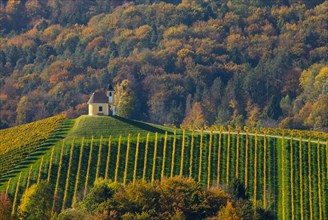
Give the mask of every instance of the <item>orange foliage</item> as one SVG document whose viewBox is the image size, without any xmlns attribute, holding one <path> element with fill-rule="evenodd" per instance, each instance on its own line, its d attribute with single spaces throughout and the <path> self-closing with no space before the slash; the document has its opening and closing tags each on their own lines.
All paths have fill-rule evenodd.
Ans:
<svg viewBox="0 0 328 220">
<path fill-rule="evenodd" d="M 191 127 L 194 129 L 196 129 L 200 127 L 204 127 L 206 123 L 204 112 L 203 108 L 200 102 L 195 102 L 191 110 L 188 114 L 184 120 L 182 124 L 183 127 Z"/>
<path fill-rule="evenodd" d="M 143 40 L 147 39 L 150 35 L 151 31 L 151 27 L 148 25 L 144 25 L 140 27 L 135 30 L 135 34 L 138 39 Z"/>
<path fill-rule="evenodd" d="M 52 25 L 46 28 L 43 32 L 41 36 L 41 39 L 47 42 L 51 42 L 51 41 L 55 40 L 59 33 L 60 34 L 62 32 L 63 28 L 58 24 L 53 24 L 55 25 Z"/>
<path fill-rule="evenodd" d="M 97 47 L 100 48 L 104 47 L 105 46 L 105 42 L 106 42 L 104 38 L 105 37 L 100 36 L 95 38 L 90 42 L 89 42 L 87 46 L 88 48 L 93 50 L 93 49 Z"/>
</svg>

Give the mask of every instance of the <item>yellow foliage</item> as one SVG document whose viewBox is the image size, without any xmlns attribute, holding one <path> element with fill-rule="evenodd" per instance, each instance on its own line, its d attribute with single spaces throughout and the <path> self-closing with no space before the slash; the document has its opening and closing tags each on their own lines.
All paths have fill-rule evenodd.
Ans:
<svg viewBox="0 0 328 220">
<path fill-rule="evenodd" d="M 318 74 L 315 78 L 314 87 L 315 85 L 316 90 L 322 90 L 322 93 L 326 92 L 327 94 L 328 92 L 328 66 L 324 66 L 326 67 L 321 68 L 319 73 Z"/>
<path fill-rule="evenodd" d="M 304 71 L 303 72 L 300 78 L 300 84 L 305 90 L 306 88 L 307 87 L 312 87 L 312 83 L 313 83 L 315 77 L 320 70 L 323 66 L 322 64 L 314 64 L 308 69 Z"/>
<path fill-rule="evenodd" d="M 150 34 L 151 32 L 151 27 L 148 25 L 144 25 L 140 27 L 135 30 L 135 34 L 137 38 L 141 40 L 145 40 Z"/>
<path fill-rule="evenodd" d="M 179 36 L 184 35 L 187 33 L 188 29 L 189 28 L 185 25 L 180 25 L 178 26 L 172 27 L 166 30 L 163 35 L 164 39 L 168 39 L 175 38 Z"/>
<path fill-rule="evenodd" d="M 220 211 L 218 215 L 218 219 L 233 220 L 240 220 L 243 219 L 238 216 L 238 214 L 237 209 L 232 206 L 232 202 L 228 201 L 226 206 Z"/>
<path fill-rule="evenodd" d="M 328 94 L 324 94 L 319 97 L 319 99 L 314 103 L 313 107 L 313 110 L 309 116 L 309 117 L 305 119 L 305 125 L 313 126 L 315 128 L 313 129 L 321 128 L 327 126 L 328 122 L 328 110 L 327 112 L 328 104 Z"/>
<path fill-rule="evenodd" d="M 62 30 L 63 29 L 60 25 L 56 24 L 54 25 L 52 25 L 46 28 L 43 32 L 41 36 L 41 39 L 47 42 L 51 42 L 51 41 L 55 40 L 58 35 Z"/>
<path fill-rule="evenodd" d="M 121 29 L 120 32 L 119 36 L 121 37 L 119 38 L 127 38 L 133 36 L 133 30 L 127 29 Z"/>
<path fill-rule="evenodd" d="M 228 36 L 227 39 L 227 49 L 230 51 L 235 48 L 238 48 L 239 45 L 241 45 L 241 40 L 242 42 L 243 38 L 240 34 L 232 34 Z"/>
<path fill-rule="evenodd" d="M 132 17 L 136 15 L 137 13 L 138 15 L 138 9 L 137 11 L 136 7 L 132 6 L 130 7 L 128 7 L 125 11 L 124 9 L 123 16 L 126 17 Z"/>
<path fill-rule="evenodd" d="M 19 207 L 18 208 L 19 213 L 23 213 L 26 212 L 27 204 L 31 203 L 29 201 L 31 197 L 31 195 L 32 195 L 36 192 L 37 186 L 37 184 L 33 184 L 32 186 L 25 190 L 22 196 Z"/>
<path fill-rule="evenodd" d="M 186 48 L 182 48 L 184 49 L 179 50 L 177 54 L 179 57 L 184 57 L 188 56 L 193 55 L 193 51 L 190 50 Z"/>
</svg>

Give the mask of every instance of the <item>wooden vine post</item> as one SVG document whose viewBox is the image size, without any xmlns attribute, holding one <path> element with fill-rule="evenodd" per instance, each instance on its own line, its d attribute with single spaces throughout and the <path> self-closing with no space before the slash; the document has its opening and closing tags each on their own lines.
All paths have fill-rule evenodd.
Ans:
<svg viewBox="0 0 328 220">
<path fill-rule="evenodd" d="M 227 149 L 226 164 L 226 186 L 228 186 L 229 182 L 229 170 L 230 154 L 230 143 L 231 139 L 230 141 L 231 137 L 231 128 L 232 127 L 228 126 L 228 138 Z"/>
<path fill-rule="evenodd" d="M 199 161 L 199 165 L 198 178 L 198 182 L 202 181 L 201 180 L 202 163 L 202 157 L 203 145 L 202 147 L 203 143 L 203 129 L 201 129 L 200 140 L 200 146 Z"/>
<path fill-rule="evenodd" d="M 49 164 L 48 170 L 47 181 L 50 182 L 51 172 L 53 160 L 54 154 L 54 150 L 55 150 L 53 146 L 51 153 Z"/>
<path fill-rule="evenodd" d="M 182 143 L 181 156 L 180 167 L 180 171 L 179 175 L 182 176 L 183 176 L 183 169 L 184 159 L 185 143 L 185 129 L 183 129 Z"/>
<path fill-rule="evenodd" d="M 60 156 L 59 165 L 57 175 L 55 189 L 54 193 L 54 197 L 52 207 L 52 213 L 54 213 L 55 209 L 55 201 L 57 196 L 59 184 L 60 177 L 61 171 L 62 161 L 64 152 L 64 148 L 65 144 L 64 140 L 63 140 Z"/>
<path fill-rule="evenodd" d="M 258 140 L 258 135 L 256 130 L 255 135 L 255 139 L 254 156 L 254 190 L 253 201 L 255 206 L 256 206 L 257 200 L 257 156 Z"/>
<path fill-rule="evenodd" d="M 74 139 L 73 139 L 70 151 L 69 158 L 69 162 L 67 174 L 65 186 L 63 201 L 62 206 L 62 210 L 64 210 L 66 206 L 67 195 L 69 186 L 69 182 L 71 169 L 73 157 L 74 147 Z"/>
<path fill-rule="evenodd" d="M 220 168 L 221 156 L 222 140 L 222 135 L 223 127 L 221 126 L 220 125 L 219 141 L 218 146 L 219 144 L 218 149 L 218 166 L 217 164 L 218 168 L 217 181 L 217 185 L 221 184 L 220 183 Z"/>
<path fill-rule="evenodd" d="M 10 180 L 8 180 L 6 189 L 5 193 L 7 196 L 9 191 L 11 180 L 11 178 L 8 179 Z"/>
<path fill-rule="evenodd" d="M 134 164 L 133 180 L 133 184 L 134 183 L 136 182 L 137 166 L 139 153 L 140 133 L 138 133 L 136 147 L 135 157 Z"/>
<path fill-rule="evenodd" d="M 267 174 L 266 175 L 267 171 L 266 163 L 267 151 L 267 141 L 266 132 L 264 132 L 264 150 L 263 148 L 264 152 L 263 159 L 264 160 L 263 165 L 263 177 L 264 175 L 263 182 L 263 204 L 265 209 L 267 206 L 266 189 L 267 191 L 266 187 L 267 177 L 266 178 Z"/>
<path fill-rule="evenodd" d="M 235 175 L 238 180 L 239 172 L 238 174 L 239 168 L 239 150 L 240 134 L 240 130 L 241 129 L 237 128 L 237 136 L 236 151 L 236 171 Z"/>
<path fill-rule="evenodd" d="M 321 187 L 321 176 L 320 159 L 320 141 L 318 138 L 317 145 L 317 165 L 318 169 L 317 167 L 318 172 L 317 170 L 318 182 L 318 189 L 319 205 L 319 219 L 322 220 L 323 218 L 322 207 L 322 203 L 323 205 L 321 190 L 322 192 Z"/>
<path fill-rule="evenodd" d="M 294 198 L 294 190 L 293 186 L 294 188 L 293 173 L 293 136 L 291 136 L 290 143 L 290 182 L 291 196 L 292 212 L 292 219 L 296 218 L 295 217 L 295 213 Z"/>
<path fill-rule="evenodd" d="M 19 187 L 21 178 L 21 173 L 22 175 L 21 171 L 17 181 L 15 193 L 13 202 L 11 215 L 14 216 L 16 209 L 17 199 L 19 191 Z"/>
<path fill-rule="evenodd" d="M 246 190 L 248 186 L 248 142 L 249 144 L 248 135 L 249 135 L 248 133 L 248 129 L 247 127 L 245 128 L 246 132 L 246 136 L 245 151 L 245 176 L 244 183 Z"/>
<path fill-rule="evenodd" d="M 38 175 L 37 184 L 39 184 L 41 180 L 42 169 L 44 160 L 44 158 L 42 155 L 41 159 L 39 169 Z"/>
<path fill-rule="evenodd" d="M 309 195 L 310 211 L 310 220 L 314 219 L 313 218 L 313 209 L 312 200 L 313 202 L 312 197 L 312 185 L 311 180 L 312 182 L 311 165 L 311 139 L 308 139 L 308 173 L 309 189 Z"/>
<path fill-rule="evenodd" d="M 98 151 L 97 161 L 96 174 L 96 180 L 97 180 L 99 176 L 99 172 L 100 166 L 101 158 L 102 142 L 103 138 L 101 135 Z"/>
<path fill-rule="evenodd" d="M 90 170 L 91 166 L 92 157 L 93 145 L 93 140 L 94 142 L 93 136 L 92 136 L 89 155 L 88 161 L 88 165 L 87 170 L 85 183 L 84 190 L 84 197 L 86 196 L 88 187 L 89 177 Z"/>
<path fill-rule="evenodd" d="M 118 180 L 118 175 L 119 167 L 120 159 L 121 143 L 121 136 L 119 136 L 118 146 L 118 150 L 117 154 L 116 163 L 115 173 L 114 180 L 115 184 Z"/>
<path fill-rule="evenodd" d="M 145 150 L 144 159 L 143 174 L 142 181 L 145 182 L 146 178 L 145 180 L 146 176 L 147 160 L 148 152 L 149 136 L 150 135 L 148 131 L 146 138 Z"/>
<path fill-rule="evenodd" d="M 194 130 L 192 130 L 191 144 L 190 155 L 189 170 L 189 178 L 192 178 L 193 164 L 193 158 L 194 142 Z"/>
<path fill-rule="evenodd" d="M 212 147 L 213 135 L 213 131 L 211 128 L 210 133 L 209 148 L 208 163 L 208 175 L 207 186 L 209 189 L 211 182 L 211 161 Z"/>
<path fill-rule="evenodd" d="M 154 151 L 153 162 L 152 167 L 152 171 L 151 182 L 153 185 L 155 177 L 156 165 L 157 148 L 158 142 L 158 133 L 156 132 L 155 136 Z"/>
<path fill-rule="evenodd" d="M 126 185 L 127 178 L 128 164 L 129 159 L 130 143 L 130 134 L 128 134 L 127 148 L 126 151 L 125 165 L 124 176 L 123 180 L 123 184 Z"/>
<path fill-rule="evenodd" d="M 300 206 L 301 216 L 301 220 L 304 220 L 304 215 L 303 198 L 303 179 L 302 168 L 303 170 L 302 165 L 302 136 L 300 136 L 299 145 L 299 161 L 300 177 Z"/>
<path fill-rule="evenodd" d="M 110 136 L 108 142 L 108 147 L 107 156 L 106 163 L 105 176 L 105 180 L 108 180 L 109 164 L 110 162 L 110 156 L 111 146 L 112 140 L 112 136 Z"/>
<path fill-rule="evenodd" d="M 285 183 L 284 176 L 285 178 L 284 167 L 284 134 L 282 135 L 281 154 L 281 164 L 282 170 L 281 168 L 282 178 L 282 185 L 281 183 L 282 189 L 282 219 L 284 220 L 285 218 Z"/>
<path fill-rule="evenodd" d="M 166 130 L 164 139 L 163 154 L 162 168 L 161 171 L 161 181 L 164 177 L 165 173 L 165 165 L 166 157 L 167 141 L 167 136 L 168 134 Z"/>
<path fill-rule="evenodd" d="M 26 189 L 28 189 L 30 185 L 31 178 L 33 165 L 31 165 L 30 168 L 27 181 Z"/>
<path fill-rule="evenodd" d="M 81 168 L 83 156 L 84 139 L 84 138 L 83 136 L 80 148 L 80 152 L 79 156 L 78 167 L 76 177 L 74 190 L 72 206 L 74 206 L 76 204 L 77 198 L 77 193 L 79 181 L 79 179 Z"/>
<path fill-rule="evenodd" d="M 174 171 L 174 160 L 175 156 L 176 140 L 176 130 L 174 130 L 174 133 L 173 146 L 171 161 L 171 168 L 170 177 L 173 177 Z"/>
</svg>

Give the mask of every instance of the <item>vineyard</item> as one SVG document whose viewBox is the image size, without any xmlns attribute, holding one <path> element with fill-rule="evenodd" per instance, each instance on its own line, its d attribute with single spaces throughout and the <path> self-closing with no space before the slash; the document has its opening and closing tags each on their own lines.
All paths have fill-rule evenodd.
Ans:
<svg viewBox="0 0 328 220">
<path fill-rule="evenodd" d="M 50 118 L 27 124 L 8 129 L 0 130 L 0 177 L 6 172 L 11 169 L 18 164 L 24 159 L 32 152 L 36 150 L 45 140 L 49 139 L 50 135 L 58 129 L 61 125 L 65 119 L 65 115 L 59 115 Z"/>
<path fill-rule="evenodd" d="M 142 132 L 128 134 L 124 132 L 120 135 L 85 137 L 62 140 L 60 144 L 55 145 L 36 162 L 29 167 L 21 170 L 21 173 L 1 185 L 0 190 L 8 193 L 13 205 L 12 214 L 15 215 L 21 196 L 27 187 L 42 180 L 50 181 L 54 187 L 54 196 L 60 199 L 53 202 L 53 211 L 58 212 L 73 205 L 84 197 L 97 178 L 109 179 L 125 184 L 141 179 L 145 181 L 152 182 L 160 180 L 164 177 L 177 176 L 191 177 L 206 187 L 219 185 L 225 188 L 232 181 L 237 178 L 243 182 L 251 199 L 255 205 L 274 211 L 278 219 L 328 219 L 328 142 L 320 137 L 303 138 L 298 134 L 291 136 L 275 136 L 265 133 L 259 134 L 249 131 L 233 131 L 229 128 L 226 132 L 222 128 L 192 131 L 178 129 L 172 133 Z"/>
</svg>

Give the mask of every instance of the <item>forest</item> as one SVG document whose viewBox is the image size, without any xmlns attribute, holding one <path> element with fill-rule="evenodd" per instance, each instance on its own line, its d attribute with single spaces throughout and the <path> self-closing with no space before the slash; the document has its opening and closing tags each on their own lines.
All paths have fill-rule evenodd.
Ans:
<svg viewBox="0 0 328 220">
<path fill-rule="evenodd" d="M 208 125 L 224 125 L 258 127 L 278 127 L 328 131 L 328 47 L 327 12 L 328 2 L 323 0 L 251 0 L 247 1 L 235 0 L 208 1 L 192 0 L 138 0 L 134 1 L 80 0 L 69 1 L 59 0 L 9 0 L 0 2 L 0 129 L 48 117 L 62 112 L 73 118 L 87 113 L 87 101 L 93 91 L 106 88 L 107 84 L 114 83 L 118 92 L 118 108 L 123 107 L 129 110 L 121 112 L 121 116 L 155 123 L 189 127 L 196 127 Z"/>
</svg>

